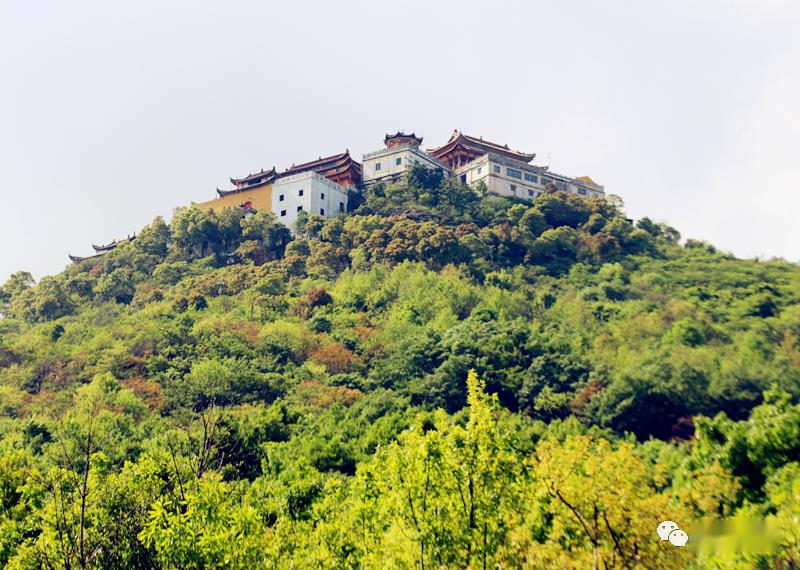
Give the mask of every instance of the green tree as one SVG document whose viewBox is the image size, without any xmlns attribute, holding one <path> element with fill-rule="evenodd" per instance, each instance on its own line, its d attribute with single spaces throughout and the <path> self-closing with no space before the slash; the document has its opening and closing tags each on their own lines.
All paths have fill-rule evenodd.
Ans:
<svg viewBox="0 0 800 570">
<path fill-rule="evenodd" d="M 45 277 L 34 287 L 22 289 L 16 285 L 14 291 L 10 297 L 9 314 L 27 321 L 34 322 L 52 320 L 72 313 L 75 309 L 75 305 L 63 287 L 60 279 L 49 277 Z"/>
<path fill-rule="evenodd" d="M 99 279 L 96 286 L 95 291 L 96 297 L 102 301 L 111 301 L 122 304 L 126 304 L 130 303 L 135 292 L 135 285 L 129 270 L 121 269 L 115 269 L 115 270 Z"/>
</svg>

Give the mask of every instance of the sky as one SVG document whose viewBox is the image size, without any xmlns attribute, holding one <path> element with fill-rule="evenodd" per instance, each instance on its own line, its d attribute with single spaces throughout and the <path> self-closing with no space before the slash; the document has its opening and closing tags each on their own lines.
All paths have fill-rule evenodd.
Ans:
<svg viewBox="0 0 800 570">
<path fill-rule="evenodd" d="M 800 145 L 800 2 L 793 0 L 711 0 L 393 1 L 156 1 L 116 2 L 0 0 L 0 284 L 14 271 L 29 270 L 37 278 L 63 270 L 72 255 L 90 255 L 92 246 L 131 234 L 159 215 L 169 219 L 173 208 L 215 197 L 215 187 L 229 188 L 228 178 L 350 150 L 356 158 L 382 146 L 384 134 L 403 129 L 424 136 L 423 147 L 441 146 L 455 129 L 537 155 L 536 163 L 571 176 L 589 175 L 624 200 L 628 217 L 666 221 L 687 238 L 703 239 L 740 257 L 800 259 Z"/>
</svg>

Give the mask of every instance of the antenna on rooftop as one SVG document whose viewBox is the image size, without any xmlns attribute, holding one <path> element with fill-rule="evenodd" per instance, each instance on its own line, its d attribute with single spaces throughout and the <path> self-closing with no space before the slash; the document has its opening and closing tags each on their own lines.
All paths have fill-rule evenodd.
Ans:
<svg viewBox="0 0 800 570">
<path fill-rule="evenodd" d="M 546 166 L 549 168 L 550 164 L 550 159 L 551 161 L 552 156 L 550 152 L 548 152 L 546 156 L 547 160 Z"/>
</svg>

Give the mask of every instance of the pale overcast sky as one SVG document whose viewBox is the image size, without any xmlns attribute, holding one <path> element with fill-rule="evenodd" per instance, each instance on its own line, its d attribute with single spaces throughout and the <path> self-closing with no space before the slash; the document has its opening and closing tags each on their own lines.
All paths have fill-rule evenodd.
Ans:
<svg viewBox="0 0 800 570">
<path fill-rule="evenodd" d="M 633 0 L 492 2 L 442 1 L 207 2 L 202 0 L 114 2 L 0 0 L 0 283 L 15 270 L 27 269 L 37 277 L 60 271 L 68 262 L 67 253 L 89 255 L 91 246 L 133 233 L 157 215 L 169 216 L 173 207 L 212 198 L 228 178 L 274 166 L 281 168 L 348 148 L 357 156 L 380 147 L 385 133 L 405 128 L 423 136 L 426 148 L 443 144 L 454 129 L 538 154 L 536 162 L 572 176 L 587 174 L 624 199 L 629 215 L 668 221 L 686 237 L 702 238 L 741 257 L 780 257 L 800 261 L 800 145 L 800 2 L 793 0 Z"/>
</svg>

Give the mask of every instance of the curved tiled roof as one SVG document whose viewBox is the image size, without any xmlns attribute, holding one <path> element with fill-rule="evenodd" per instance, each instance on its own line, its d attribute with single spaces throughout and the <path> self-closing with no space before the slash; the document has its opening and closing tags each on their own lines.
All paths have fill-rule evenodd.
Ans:
<svg viewBox="0 0 800 570">
<path fill-rule="evenodd" d="M 343 153 L 329 156 L 297 165 L 293 165 L 289 168 L 279 174 L 279 178 L 308 171 L 314 171 L 321 174 L 324 171 L 329 171 L 337 168 L 343 165 L 349 165 L 352 163 L 358 164 L 351 157 L 348 149 Z"/>
<path fill-rule="evenodd" d="M 266 171 L 262 170 L 261 172 L 248 174 L 246 177 L 240 178 L 230 178 L 231 183 L 238 186 L 239 185 L 254 181 L 254 180 L 265 179 L 263 182 L 270 181 L 274 180 L 277 176 L 277 172 L 274 166 L 270 170 Z"/>
<path fill-rule="evenodd" d="M 281 178 L 305 172 L 312 171 L 329 178 L 353 170 L 357 176 L 357 180 L 360 180 L 361 172 L 361 164 L 352 159 L 348 149 L 344 152 L 326 157 L 320 157 L 315 160 L 295 165 L 281 172 L 276 171 L 275 167 L 269 170 L 249 175 L 243 178 L 230 178 L 231 182 L 238 187 L 228 190 L 216 189 L 218 196 L 222 197 L 259 188 L 272 183 Z"/>
<path fill-rule="evenodd" d="M 316 160 L 293 166 L 279 174 L 277 178 L 281 178 L 304 172 L 311 171 L 315 172 L 324 177 L 330 177 L 352 170 L 357 173 L 360 179 L 361 173 L 361 164 L 354 160 L 350 155 L 348 149 L 345 152 L 327 157 L 321 157 Z"/>
<path fill-rule="evenodd" d="M 93 249 L 98 253 L 105 252 L 109 251 L 115 248 L 119 245 L 126 242 L 133 241 L 136 237 L 135 232 L 133 235 L 121 240 L 114 240 L 110 243 L 105 245 L 99 245 L 92 244 Z"/>
<path fill-rule="evenodd" d="M 415 133 L 407 134 L 401 131 L 399 131 L 393 135 L 387 134 L 385 135 L 384 142 L 385 144 L 394 139 L 410 139 L 415 141 L 418 145 L 422 143 L 423 139 L 422 137 L 416 137 Z"/>
<path fill-rule="evenodd" d="M 103 251 L 104 252 L 97 253 L 93 255 L 80 257 L 81 256 L 74 256 L 68 253 L 69 259 L 74 263 L 78 263 L 85 260 L 96 258 L 103 256 L 107 252 Z"/>
<path fill-rule="evenodd" d="M 274 176 L 274 177 L 256 184 L 252 184 L 248 186 L 243 186 L 235 188 L 229 190 L 225 190 L 218 188 L 216 190 L 217 194 L 221 197 L 229 195 L 256 189 L 272 184 L 277 177 L 278 176 Z"/>
<path fill-rule="evenodd" d="M 506 145 L 501 145 L 487 141 L 464 134 L 455 129 L 448 142 L 441 146 L 427 151 L 431 155 L 438 159 L 459 146 L 482 154 L 489 153 L 494 153 L 527 163 L 531 161 L 536 157 L 535 153 L 526 153 L 511 149 Z"/>
</svg>

